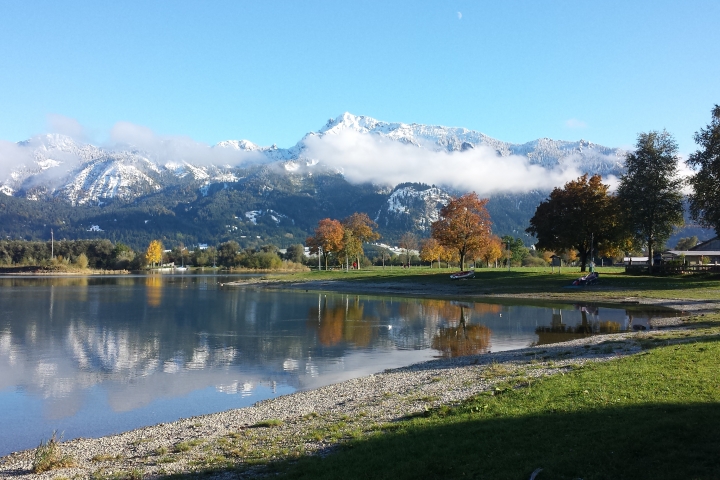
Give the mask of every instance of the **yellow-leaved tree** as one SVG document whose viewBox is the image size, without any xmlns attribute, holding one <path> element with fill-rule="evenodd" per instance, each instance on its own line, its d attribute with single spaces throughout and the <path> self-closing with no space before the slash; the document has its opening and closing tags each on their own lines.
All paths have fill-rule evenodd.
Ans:
<svg viewBox="0 0 720 480">
<path fill-rule="evenodd" d="M 158 264 L 162 261 L 163 247 L 162 243 L 158 240 L 152 240 L 149 245 L 147 250 L 145 254 L 145 260 L 148 265 L 154 266 L 157 262 Z"/>
<path fill-rule="evenodd" d="M 442 256 L 443 252 L 443 247 L 439 244 L 437 240 L 433 238 L 429 238 L 422 242 L 420 252 L 420 259 L 425 262 L 430 262 L 430 266 L 432 269 L 432 264 L 434 261 L 438 261 L 438 269 L 440 266 L 440 260 Z"/>
</svg>

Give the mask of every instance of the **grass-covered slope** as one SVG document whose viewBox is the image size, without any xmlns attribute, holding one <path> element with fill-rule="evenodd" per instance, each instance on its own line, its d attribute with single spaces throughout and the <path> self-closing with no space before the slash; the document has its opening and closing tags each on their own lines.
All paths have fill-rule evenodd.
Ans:
<svg viewBox="0 0 720 480">
<path fill-rule="evenodd" d="M 353 441 L 337 452 L 322 458 L 305 458 L 293 465 L 281 467 L 281 478 L 385 478 L 390 479 L 453 478 L 528 479 L 537 468 L 542 468 L 536 479 L 720 479 L 720 374 L 720 338 L 702 336 L 698 330 L 681 345 L 660 339 L 659 344 L 670 343 L 621 360 L 583 366 L 568 374 L 553 376 L 531 384 L 511 385 L 492 394 L 478 396 L 457 407 L 434 411 L 426 417 L 397 422 L 394 427 L 365 439 Z"/>
</svg>

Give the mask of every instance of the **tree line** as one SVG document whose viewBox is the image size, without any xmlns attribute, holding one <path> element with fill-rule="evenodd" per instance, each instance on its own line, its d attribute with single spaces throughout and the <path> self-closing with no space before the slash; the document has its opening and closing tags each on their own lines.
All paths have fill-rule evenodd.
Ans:
<svg viewBox="0 0 720 480">
<path fill-rule="evenodd" d="M 665 244 L 675 227 L 683 225 L 683 188 L 686 184 L 693 188 L 689 198 L 691 217 L 702 225 L 720 231 L 720 105 L 713 108 L 711 124 L 695 134 L 695 140 L 701 148 L 689 156 L 687 163 L 697 170 L 686 180 L 680 178 L 678 147 L 672 135 L 665 130 L 640 133 L 637 138 L 636 149 L 625 156 L 626 173 L 622 175 L 615 195 L 608 192 L 611 186 L 603 183 L 600 175 L 584 175 L 552 191 L 548 198 L 539 205 L 526 231 L 536 237 L 538 248 L 550 250 L 574 250 L 578 252 L 583 272 L 590 256 L 595 254 L 611 257 L 646 248 L 651 272 L 655 261 L 655 252 Z"/>
<path fill-rule="evenodd" d="M 106 239 L 100 240 L 83 240 L 39 241 L 9 240 L 0 241 L 0 266 L 51 266 L 74 265 L 81 268 L 110 269 L 125 269 L 131 266 L 137 254 L 129 247 L 121 243 L 114 244 Z"/>
</svg>

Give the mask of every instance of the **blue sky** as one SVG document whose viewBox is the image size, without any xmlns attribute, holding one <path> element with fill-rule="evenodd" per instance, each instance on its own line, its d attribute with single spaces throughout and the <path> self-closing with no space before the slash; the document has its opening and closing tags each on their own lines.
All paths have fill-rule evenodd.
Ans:
<svg viewBox="0 0 720 480">
<path fill-rule="evenodd" d="M 696 149 L 691 135 L 709 122 L 712 105 L 720 102 L 720 1 L 452 1 L 255 1 L 149 1 L 0 1 L 0 140 L 19 141 L 41 132 L 62 129 L 64 117 L 78 120 L 91 140 L 101 141 L 118 120 L 145 126 L 162 135 L 180 135 L 211 144 L 228 139 L 247 139 L 262 145 L 291 146 L 307 132 L 318 129 L 330 118 L 347 111 L 383 120 L 467 127 L 506 141 L 523 142 L 542 137 L 571 140 L 585 139 L 610 146 L 632 146 L 638 132 L 665 128 L 675 136 L 684 154 Z"/>
</svg>

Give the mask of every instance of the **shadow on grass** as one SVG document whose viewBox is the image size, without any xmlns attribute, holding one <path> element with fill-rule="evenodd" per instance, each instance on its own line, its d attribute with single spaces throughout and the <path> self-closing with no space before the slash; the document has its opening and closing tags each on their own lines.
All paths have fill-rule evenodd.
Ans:
<svg viewBox="0 0 720 480">
<path fill-rule="evenodd" d="M 367 436 L 294 461 L 271 462 L 262 470 L 276 478 L 306 479 L 345 478 L 411 479 L 433 478 L 528 479 L 537 468 L 543 469 L 536 479 L 720 479 L 720 386 L 716 368 L 720 359 L 720 338 L 685 339 L 692 342 L 653 348 L 641 354 L 611 362 L 590 363 L 564 375 L 556 375 L 533 382 L 526 380 L 525 387 L 518 389 L 507 387 L 480 394 L 455 407 L 445 407 L 378 426 Z M 240 471 L 214 471 L 215 475 L 236 474 Z"/>
<path fill-rule="evenodd" d="M 315 457 L 304 458 L 296 463 L 275 466 L 281 478 L 315 479 L 326 478 L 386 478 L 390 479 L 443 478 L 528 479 L 535 469 L 543 468 L 536 480 L 549 479 L 716 479 L 720 477 L 720 414 L 720 403 L 683 405 L 671 404 L 654 404 L 622 408 L 601 408 L 586 412 L 537 414 L 518 418 L 476 419 L 461 414 L 455 422 L 409 428 L 399 424 L 396 431 L 351 443 L 325 458 Z"/>
</svg>

